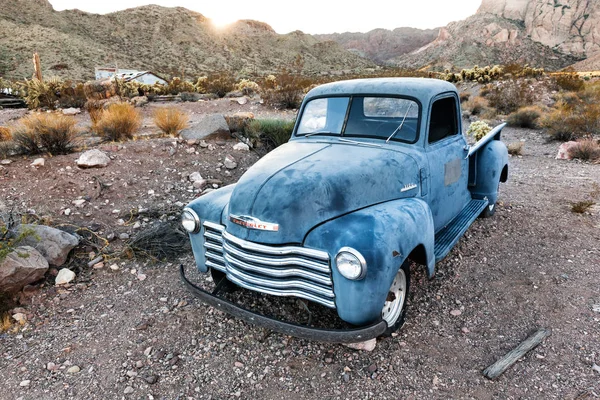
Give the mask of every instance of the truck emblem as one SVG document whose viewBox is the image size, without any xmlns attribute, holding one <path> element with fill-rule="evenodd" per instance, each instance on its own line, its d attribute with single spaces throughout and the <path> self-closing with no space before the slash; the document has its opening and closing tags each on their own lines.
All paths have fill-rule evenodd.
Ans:
<svg viewBox="0 0 600 400">
<path fill-rule="evenodd" d="M 406 184 L 401 190 L 401 192 L 405 192 L 411 190 L 418 187 L 417 186 L 416 184 Z"/>
<path fill-rule="evenodd" d="M 272 231 L 279 231 L 279 225 L 275 223 L 265 222 L 253 217 L 247 216 L 238 216 L 231 214 L 229 216 L 230 221 L 246 228 L 259 230 Z"/>
</svg>

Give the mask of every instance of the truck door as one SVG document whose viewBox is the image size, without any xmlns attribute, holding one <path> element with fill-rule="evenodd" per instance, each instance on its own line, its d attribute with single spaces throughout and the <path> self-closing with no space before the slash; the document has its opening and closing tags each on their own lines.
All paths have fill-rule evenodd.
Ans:
<svg viewBox="0 0 600 400">
<path fill-rule="evenodd" d="M 468 166 L 466 142 L 461 129 L 460 110 L 458 106 L 458 99 L 455 93 L 439 95 L 433 100 L 428 121 L 428 136 L 425 144 L 429 167 L 429 193 L 428 200 L 433 215 L 434 225 L 436 232 L 443 228 L 460 212 L 470 199 L 468 188 Z"/>
</svg>

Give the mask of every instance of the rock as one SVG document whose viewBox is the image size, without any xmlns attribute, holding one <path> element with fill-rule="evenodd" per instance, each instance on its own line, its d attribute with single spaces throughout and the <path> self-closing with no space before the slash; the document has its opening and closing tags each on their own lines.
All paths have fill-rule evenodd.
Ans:
<svg viewBox="0 0 600 400">
<path fill-rule="evenodd" d="M 73 201 L 72 200 L 72 205 L 73 204 L 77 207 L 82 207 L 86 202 L 86 200 L 84 199 L 78 199 Z"/>
<path fill-rule="evenodd" d="M 48 371 L 52 371 L 53 372 L 59 370 L 60 367 L 54 363 L 52 362 L 48 362 L 46 368 Z"/>
<path fill-rule="evenodd" d="M 134 391 L 133 387 L 129 386 L 125 388 L 124 393 L 125 394 L 130 394 L 134 392 Z"/>
<path fill-rule="evenodd" d="M 72 209 L 68 208 L 63 211 L 63 212 L 65 216 L 69 216 L 71 214 L 71 210 Z"/>
<path fill-rule="evenodd" d="M 97 149 L 93 149 L 82 153 L 76 161 L 77 165 L 82 168 L 97 168 L 106 167 L 110 163 L 110 159 L 107 154 Z"/>
<path fill-rule="evenodd" d="M 203 180 L 195 181 L 193 183 L 193 187 L 197 189 L 202 189 L 206 186 L 207 182 L 206 180 L 202 179 Z"/>
<path fill-rule="evenodd" d="M 116 271 L 120 269 L 118 265 L 117 264 L 113 264 L 108 267 L 112 270 L 115 271 Z"/>
<path fill-rule="evenodd" d="M 247 144 L 243 143 L 240 142 L 233 146 L 233 150 L 238 151 L 249 151 L 250 149 L 250 148 Z"/>
<path fill-rule="evenodd" d="M 80 371 L 80 367 L 76 365 L 73 366 L 67 369 L 67 373 L 73 374 L 81 372 Z"/>
<path fill-rule="evenodd" d="M 18 227 L 20 234 L 26 230 L 32 230 L 33 234 L 27 236 L 20 242 L 24 245 L 32 246 L 44 256 L 50 265 L 57 266 L 61 266 L 66 262 L 69 252 L 79 244 L 79 238 L 73 235 L 58 229 L 42 225 L 23 224 Z"/>
<path fill-rule="evenodd" d="M 4 159 L 0 161 L 0 164 L 3 165 L 9 165 L 13 162 L 9 159 Z"/>
<path fill-rule="evenodd" d="M 228 169 L 234 169 L 237 167 L 237 163 L 234 158 L 230 155 L 227 155 L 224 160 L 223 163 L 224 166 Z"/>
<path fill-rule="evenodd" d="M 125 240 L 129 239 L 130 235 L 126 233 L 123 233 L 119 234 L 119 239 L 124 240 Z"/>
<path fill-rule="evenodd" d="M 70 107 L 72 108 L 67 108 L 62 110 L 62 114 L 65 115 L 69 115 L 71 116 L 76 115 L 81 113 L 81 109 L 80 108 L 76 108 Z"/>
<path fill-rule="evenodd" d="M 200 181 L 204 180 L 200 173 L 198 172 L 194 172 L 188 176 L 188 179 L 192 182 Z"/>
<path fill-rule="evenodd" d="M 254 118 L 254 114 L 250 112 L 239 112 L 234 114 L 225 116 L 225 119 L 228 125 L 231 132 L 243 132 L 247 126 Z"/>
<path fill-rule="evenodd" d="M 31 166 L 36 167 L 43 167 L 45 164 L 45 159 L 43 158 L 36 158 L 31 164 Z"/>
<path fill-rule="evenodd" d="M 238 368 L 243 368 L 244 366 L 244 364 L 238 361 L 237 360 L 234 364 L 235 367 Z"/>
<path fill-rule="evenodd" d="M 370 352 L 374 350 L 376 346 L 376 339 L 374 338 L 364 342 L 343 344 L 347 347 L 357 350 L 362 350 Z"/>
<path fill-rule="evenodd" d="M 200 147 L 203 148 L 207 148 L 209 145 L 205 140 L 201 140 L 199 144 Z"/>
<path fill-rule="evenodd" d="M 204 115 L 199 121 L 188 128 L 182 130 L 180 134 L 182 138 L 189 140 L 194 139 L 198 140 L 208 138 L 227 138 L 231 137 L 229 128 L 225 119 L 222 114 L 211 114 L 207 115 Z"/>
<path fill-rule="evenodd" d="M 248 103 L 248 98 L 244 96 L 245 97 L 241 97 L 237 99 L 237 103 L 241 105 L 244 105 Z"/>
<path fill-rule="evenodd" d="M 19 386 L 22 387 L 27 387 L 29 386 L 31 381 L 29 380 L 24 380 L 20 382 Z"/>
<path fill-rule="evenodd" d="M 55 285 L 59 285 L 66 284 L 72 282 L 75 278 L 76 276 L 74 272 L 66 268 L 62 268 L 58 273 L 58 274 L 55 279 Z"/>
<path fill-rule="evenodd" d="M 21 324 L 25 324 L 27 321 L 26 315 L 23 313 L 19 312 L 12 315 L 12 318 L 16 321 Z"/>
<path fill-rule="evenodd" d="M 462 311 L 458 309 L 457 309 L 450 311 L 450 314 L 453 316 L 460 316 L 462 313 Z"/>
<path fill-rule="evenodd" d="M 153 374 L 149 374 L 151 375 L 145 375 L 143 379 L 149 384 L 155 384 L 158 380 L 158 376 Z"/>
<path fill-rule="evenodd" d="M 20 246 L 6 256 L 0 263 L 0 293 L 6 293 L 10 294 L 18 292 L 25 286 L 38 280 L 42 279 L 49 267 L 48 262 L 35 248 L 28 246 Z"/>
<path fill-rule="evenodd" d="M 147 96 L 137 96 L 130 99 L 130 103 L 136 107 L 141 107 L 147 104 L 149 101 Z"/>
<path fill-rule="evenodd" d="M 564 143 L 563 143 L 559 146 L 558 153 L 556 157 L 556 159 L 568 160 L 572 159 L 572 158 L 569 152 L 573 148 L 579 145 L 578 144 L 578 143 L 574 141 L 569 141 Z"/>
<path fill-rule="evenodd" d="M 140 229 L 142 225 L 139 221 L 136 221 L 133 226 L 133 229 Z"/>
</svg>

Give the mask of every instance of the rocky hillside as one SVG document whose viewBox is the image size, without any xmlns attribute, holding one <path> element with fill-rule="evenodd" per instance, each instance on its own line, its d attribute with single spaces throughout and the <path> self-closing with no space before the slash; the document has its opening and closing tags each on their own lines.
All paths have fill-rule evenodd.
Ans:
<svg viewBox="0 0 600 400">
<path fill-rule="evenodd" d="M 320 35 L 314 35 L 321 40 L 331 40 L 339 43 L 342 47 L 359 55 L 370 59 L 379 64 L 393 64 L 395 60 L 404 55 L 420 48 L 433 41 L 438 35 L 439 29 L 424 30 L 413 28 L 398 28 L 393 30 L 377 29 L 364 33 L 349 32 Z"/>
<path fill-rule="evenodd" d="M 56 12 L 47 0 L 0 0 L 0 56 L 11 61 L 4 67 L 6 77 L 18 78 L 31 77 L 33 70 L 31 59 L 34 50 L 40 53 L 44 74 L 64 76 L 75 79 L 93 79 L 94 66 L 117 65 L 123 68 L 146 69 L 167 75 L 190 76 L 226 69 L 244 73 L 273 72 L 290 65 L 299 54 L 304 60 L 304 73 L 320 73 L 328 71 L 361 69 L 374 66 L 371 62 L 345 50 L 335 42 L 318 40 L 312 36 L 297 32 L 281 35 L 266 24 L 254 21 L 240 21 L 224 29 L 217 29 L 202 15 L 183 8 L 168 8 L 156 6 L 145 6 L 103 15 L 97 15 L 75 10 Z"/>
</svg>

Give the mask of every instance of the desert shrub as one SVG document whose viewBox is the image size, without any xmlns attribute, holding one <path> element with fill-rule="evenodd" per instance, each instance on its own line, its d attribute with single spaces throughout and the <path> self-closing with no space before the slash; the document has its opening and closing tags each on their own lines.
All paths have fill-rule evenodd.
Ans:
<svg viewBox="0 0 600 400">
<path fill-rule="evenodd" d="M 483 121 L 478 121 L 471 123 L 467 131 L 467 135 L 471 136 L 477 141 L 481 140 L 487 133 L 491 131 L 492 128 L 485 122 Z"/>
<path fill-rule="evenodd" d="M 512 63 L 514 64 L 508 64 L 503 66 L 503 71 L 505 75 L 509 75 L 515 78 L 539 78 L 545 74 L 545 70 L 542 68 L 533 68 L 528 65 L 522 66 L 518 64 Z"/>
<path fill-rule="evenodd" d="M 153 119 L 156 126 L 162 131 L 164 135 L 170 136 L 175 135 L 180 131 L 184 129 L 188 126 L 188 115 L 174 107 L 158 108 L 154 113 Z"/>
<path fill-rule="evenodd" d="M 600 159 L 600 145 L 597 140 L 591 139 L 585 139 L 577 141 L 577 145 L 570 147 L 568 151 L 569 154 L 572 158 L 579 159 L 586 161 L 594 161 Z"/>
<path fill-rule="evenodd" d="M 522 107 L 529 105 L 534 102 L 535 98 L 533 91 L 527 83 L 526 81 L 510 80 L 509 81 L 505 81 L 493 88 L 491 90 L 487 97 L 490 106 L 497 109 L 500 113 L 509 114 L 517 110 Z"/>
<path fill-rule="evenodd" d="M 593 200 L 584 200 L 582 201 L 576 202 L 571 204 L 571 210 L 572 212 L 582 214 L 586 212 L 596 204 Z"/>
<path fill-rule="evenodd" d="M 201 95 L 199 93 L 193 92 L 182 92 L 178 94 L 181 100 L 181 101 L 188 102 L 195 102 L 201 99 Z"/>
<path fill-rule="evenodd" d="M 182 92 L 192 92 L 196 90 L 193 83 L 185 80 L 178 77 L 174 77 L 169 82 L 166 88 L 165 87 L 166 94 L 170 94 L 174 95 L 178 94 Z"/>
<path fill-rule="evenodd" d="M 72 107 L 77 108 L 81 108 L 85 105 L 86 101 L 86 97 L 83 83 L 73 83 L 70 81 L 65 81 L 60 88 L 58 95 L 58 106 L 62 108 L 68 108 Z"/>
<path fill-rule="evenodd" d="M 478 96 L 470 99 L 464 103 L 462 107 L 464 111 L 466 111 L 471 115 L 480 115 L 487 107 L 487 101 L 483 98 Z"/>
<path fill-rule="evenodd" d="M 469 92 L 461 92 L 459 95 L 460 102 L 463 103 L 469 100 L 469 99 L 471 95 Z"/>
<path fill-rule="evenodd" d="M 225 118 L 231 133 L 239 133 L 245 136 L 249 124 L 254 118 L 254 114 L 250 113 L 238 113 L 231 115 L 226 115 Z"/>
<path fill-rule="evenodd" d="M 255 82 L 247 79 L 241 79 L 237 84 L 235 88 L 236 90 L 241 91 L 244 95 L 248 95 L 249 96 L 254 94 L 258 92 L 260 89 L 259 85 Z"/>
<path fill-rule="evenodd" d="M 195 91 L 199 93 L 203 94 L 207 93 L 207 87 L 208 77 L 206 76 L 202 76 L 197 79 L 195 84 L 194 85 Z"/>
<path fill-rule="evenodd" d="M 256 119 L 249 122 L 246 131 L 246 135 L 254 142 L 258 141 L 264 144 L 267 149 L 273 149 L 289 141 L 294 127 L 295 122 L 291 121 L 274 119 Z"/>
<path fill-rule="evenodd" d="M 119 96 L 129 98 L 139 96 L 144 94 L 142 87 L 146 85 L 139 82 L 132 80 L 126 82 L 123 80 L 117 79 L 116 82 L 118 89 L 117 91 Z"/>
<path fill-rule="evenodd" d="M 3 142 L 10 141 L 12 138 L 11 130 L 9 128 L 0 126 L 0 142 Z"/>
<path fill-rule="evenodd" d="M 99 80 L 97 81 L 89 81 L 85 83 L 83 88 L 85 96 L 89 100 L 101 100 L 110 98 L 117 95 L 118 88 L 116 80 Z"/>
<path fill-rule="evenodd" d="M 7 157 L 13 152 L 14 144 L 12 141 L 12 137 L 11 130 L 5 127 L 0 127 L 0 158 L 4 159 Z"/>
<path fill-rule="evenodd" d="M 539 118 L 543 115 L 543 111 L 540 107 L 536 106 L 526 106 L 528 107 L 523 107 L 514 112 L 509 115 L 507 119 L 507 123 L 509 126 L 534 129 L 539 127 L 538 122 Z"/>
<path fill-rule="evenodd" d="M 299 107 L 305 94 L 305 89 L 311 86 L 313 82 L 306 78 L 284 71 L 277 76 L 269 75 L 264 81 L 262 86 L 261 96 L 266 103 L 274 107 L 279 107 L 289 109 L 294 109 Z"/>
<path fill-rule="evenodd" d="M 222 98 L 228 93 L 235 89 L 235 81 L 232 75 L 226 72 L 222 72 L 220 73 L 211 75 L 208 78 L 205 85 L 206 93 L 212 93 Z"/>
<path fill-rule="evenodd" d="M 581 79 L 575 70 L 571 68 L 567 68 L 565 71 L 557 74 L 554 79 L 557 85 L 562 89 L 566 91 L 578 91 L 582 90 L 585 86 L 585 82 Z"/>
<path fill-rule="evenodd" d="M 32 114 L 21 119 L 12 132 L 12 139 L 18 152 L 26 154 L 38 154 L 45 151 L 54 154 L 67 154 L 71 152 L 76 144 L 79 135 L 74 118 L 55 113 L 43 113 L 39 114 Z"/>
<path fill-rule="evenodd" d="M 572 107 L 558 104 L 557 108 L 540 118 L 540 124 L 550 136 L 552 140 L 566 141 L 575 140 L 593 134 L 600 134 L 600 104 L 589 104 L 581 102 Z"/>
<path fill-rule="evenodd" d="M 511 155 L 518 156 L 523 154 L 524 144 L 524 142 L 514 142 L 509 144 L 508 143 L 507 149 L 509 154 Z"/>
<path fill-rule="evenodd" d="M 61 79 L 56 77 L 41 81 L 35 78 L 21 83 L 21 86 L 24 93 L 23 98 L 30 109 L 35 109 L 43 107 L 53 109 L 56 107 L 56 103 L 58 99 L 58 94 L 63 83 Z"/>
<path fill-rule="evenodd" d="M 117 103 L 111 105 L 107 110 L 103 110 L 99 112 L 97 123 L 92 127 L 95 132 L 105 140 L 114 141 L 121 141 L 133 138 L 135 132 L 140 129 L 142 121 L 140 113 L 131 105 L 127 103 Z"/>
</svg>

